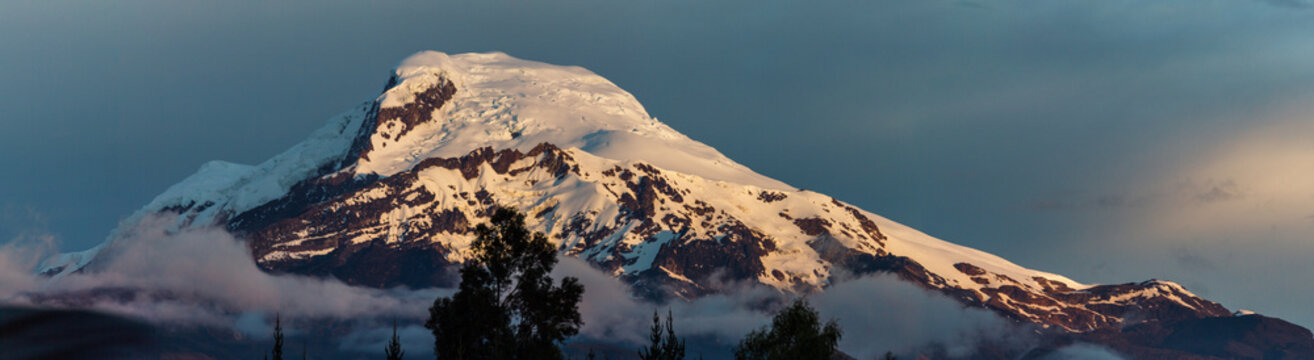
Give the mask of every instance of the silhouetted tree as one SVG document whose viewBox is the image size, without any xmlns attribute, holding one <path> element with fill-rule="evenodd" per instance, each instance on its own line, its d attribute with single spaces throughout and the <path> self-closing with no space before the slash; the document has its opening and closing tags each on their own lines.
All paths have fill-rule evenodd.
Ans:
<svg viewBox="0 0 1314 360">
<path fill-rule="evenodd" d="M 393 332 L 392 338 L 385 348 L 386 360 L 403 360 L 404 354 L 397 333 L 397 328 L 396 321 L 394 321 Z"/>
<path fill-rule="evenodd" d="M 557 287 L 549 275 L 557 260 L 555 249 L 542 233 L 532 233 L 524 226 L 524 216 L 511 208 L 498 208 L 491 217 L 489 224 L 478 225 L 475 230 L 476 238 L 472 245 L 473 255 L 461 268 L 461 281 L 456 294 L 449 298 L 438 298 L 430 309 L 430 317 L 425 325 L 435 335 L 435 354 L 440 359 L 564 359 L 557 343 L 577 333 L 582 322 L 577 308 L 584 289 L 575 277 L 565 277 Z"/>
<path fill-rule="evenodd" d="M 884 354 L 884 355 L 882 359 L 885 360 L 897 360 L 897 358 L 892 352 L 888 351 Z"/>
<path fill-rule="evenodd" d="M 818 314 L 804 299 L 799 299 L 775 315 L 770 326 L 751 332 L 735 346 L 734 351 L 736 360 L 782 360 L 787 359 L 810 360 L 829 360 L 834 353 L 842 332 L 835 320 L 828 321 L 823 327 L 820 323 Z"/>
<path fill-rule="evenodd" d="M 684 360 L 685 354 L 685 342 L 677 337 L 673 329 L 673 317 L 668 309 L 668 316 L 664 332 L 658 313 L 654 310 L 653 323 L 651 330 L 649 347 L 640 351 L 639 354 L 641 360 Z"/>
<path fill-rule="evenodd" d="M 282 360 L 283 350 L 282 352 L 284 335 L 283 336 L 281 325 L 281 316 L 276 313 L 276 323 L 273 334 L 274 340 L 274 345 L 272 351 L 272 360 Z"/>
</svg>

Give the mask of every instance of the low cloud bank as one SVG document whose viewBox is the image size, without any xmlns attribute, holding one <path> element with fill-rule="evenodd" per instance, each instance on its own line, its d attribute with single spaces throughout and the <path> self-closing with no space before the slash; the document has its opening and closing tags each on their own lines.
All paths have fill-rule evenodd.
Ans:
<svg viewBox="0 0 1314 360">
<path fill-rule="evenodd" d="M 874 358 L 888 351 L 903 354 L 933 348 L 951 357 L 961 357 L 969 355 L 981 345 L 987 344 L 1015 349 L 1028 347 L 1033 338 L 1026 327 L 1017 325 L 983 309 L 969 308 L 950 298 L 924 289 L 890 275 L 882 274 L 861 278 L 838 284 L 815 296 L 813 300 L 823 317 L 836 318 L 846 333 L 840 344 L 841 349 L 858 358 Z"/>
<path fill-rule="evenodd" d="M 57 252 L 58 248 L 54 237 L 47 235 L 21 235 L 0 246 L 0 302 L 11 298 L 20 293 L 37 289 L 41 283 L 37 277 L 33 276 L 32 271 L 37 265 L 40 260 Z"/>
<path fill-rule="evenodd" d="M 776 301 L 779 296 L 775 290 L 759 287 L 743 287 L 732 293 L 707 296 L 690 301 L 673 301 L 667 304 L 655 304 L 635 298 L 629 286 L 613 277 L 604 273 L 579 258 L 561 257 L 553 273 L 554 277 L 570 276 L 577 277 L 586 288 L 580 308 L 583 324 L 581 335 L 595 339 L 609 339 L 632 345 L 646 344 L 654 310 L 659 312 L 664 319 L 668 312 L 675 317 L 674 324 L 678 333 L 685 335 L 712 335 L 719 339 L 737 339 L 752 330 L 770 322 L 769 315 L 756 310 L 761 304 Z"/>
<path fill-rule="evenodd" d="M 965 307 L 959 302 L 883 273 L 842 282 L 808 298 L 824 319 L 837 319 L 844 332 L 839 349 L 858 358 L 874 358 L 889 351 L 899 354 L 933 352 L 953 357 L 968 356 L 982 344 L 1019 350 L 1032 346 L 1035 338 L 1029 327 L 1017 325 L 986 310 Z M 703 297 L 690 301 L 674 301 L 667 304 L 655 304 L 633 298 L 627 285 L 575 258 L 562 258 L 554 275 L 578 277 L 586 288 L 581 311 L 585 323 L 580 335 L 595 339 L 615 339 L 636 347 L 646 343 L 653 310 L 658 311 L 664 317 L 669 309 L 674 314 L 676 330 L 683 336 L 710 336 L 724 344 L 734 344 L 747 333 L 769 323 L 772 315 L 765 310 L 774 310 L 791 300 L 774 290 L 763 286 L 741 285 L 734 292 Z"/>
<path fill-rule="evenodd" d="M 222 229 L 208 228 L 171 231 L 174 218 L 167 216 L 145 218 L 122 233 L 84 271 L 53 279 L 32 275 L 36 261 L 54 253 L 48 243 L 12 242 L 0 250 L 0 301 L 12 304 L 49 305 L 83 307 L 138 317 L 157 323 L 221 326 L 253 332 L 272 321 L 275 312 L 286 319 L 422 318 L 434 298 L 451 294 L 447 289 L 373 289 L 349 286 L 335 279 L 290 275 L 273 275 L 260 270 L 243 243 Z"/>
<path fill-rule="evenodd" d="M 54 279 L 31 275 L 37 260 L 55 250 L 50 240 L 13 242 L 0 248 L 0 302 L 91 308 L 138 317 L 158 323 L 228 327 L 260 340 L 269 336 L 273 314 L 280 313 L 290 334 L 296 335 L 298 320 L 352 321 L 353 329 L 336 342 L 342 351 L 374 353 L 391 337 L 393 320 L 400 322 L 398 333 L 409 353 L 420 356 L 431 352 L 432 337 L 421 325 L 434 298 L 451 295 L 451 289 L 374 289 L 348 286 L 335 279 L 269 274 L 258 269 L 245 245 L 223 229 L 210 228 L 170 231 L 175 218 L 152 216 L 125 230 L 86 271 Z M 859 358 L 873 358 L 887 351 L 904 354 L 932 350 L 950 356 L 965 356 L 985 342 L 997 346 L 1028 346 L 1028 331 L 985 310 L 966 308 L 956 301 L 888 275 L 875 275 L 841 282 L 808 299 L 824 317 L 837 319 L 845 332 L 840 349 Z M 734 344 L 747 333 L 770 322 L 771 313 L 792 299 L 761 284 L 729 284 L 736 290 L 691 300 L 657 304 L 636 298 L 628 285 L 576 258 L 562 257 L 553 275 L 578 277 L 586 289 L 580 309 L 584 323 L 580 337 L 636 348 L 646 343 L 653 312 L 674 314 L 676 330 L 683 336 L 715 340 L 719 344 Z"/>
</svg>

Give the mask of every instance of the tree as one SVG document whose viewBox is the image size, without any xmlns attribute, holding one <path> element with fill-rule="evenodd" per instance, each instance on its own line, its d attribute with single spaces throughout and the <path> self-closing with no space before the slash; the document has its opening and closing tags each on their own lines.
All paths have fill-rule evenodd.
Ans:
<svg viewBox="0 0 1314 360">
<path fill-rule="evenodd" d="M 658 313 L 654 310 L 653 325 L 651 329 L 650 339 L 651 343 L 648 348 L 640 350 L 639 355 L 641 360 L 683 360 L 685 356 L 685 342 L 677 337 L 673 329 L 673 317 L 668 309 L 668 315 L 665 330 L 665 336 L 663 336 L 663 328 Z"/>
<path fill-rule="evenodd" d="M 888 351 L 884 354 L 884 355 L 882 359 L 885 360 L 897 360 L 897 358 L 892 352 Z"/>
<path fill-rule="evenodd" d="M 815 359 L 820 360 L 830 359 L 834 353 L 842 332 L 835 320 L 828 321 L 823 327 L 820 323 L 818 313 L 804 299 L 799 299 L 775 315 L 770 326 L 751 332 L 735 346 L 734 351 L 737 360 Z"/>
<path fill-rule="evenodd" d="M 272 350 L 272 360 L 282 360 L 283 351 L 282 351 L 284 335 L 283 336 L 281 325 L 281 316 L 276 313 L 276 323 L 273 334 L 274 338 L 274 346 Z"/>
<path fill-rule="evenodd" d="M 532 233 L 524 226 L 524 216 L 513 209 L 503 207 L 496 210 L 487 224 L 478 225 L 475 230 L 476 238 L 471 247 L 474 255 L 460 268 L 461 281 L 456 294 L 449 298 L 437 298 L 430 309 L 430 317 L 425 325 L 435 335 L 435 354 L 440 359 L 515 359 L 532 357 L 536 359 L 563 359 L 558 343 L 577 333 L 582 322 L 577 308 L 584 289 L 575 277 L 565 277 L 557 286 L 549 275 L 557 260 L 555 249 L 541 232 Z"/>
<path fill-rule="evenodd" d="M 397 328 L 396 321 L 394 321 L 393 332 L 392 338 L 385 348 L 385 355 L 387 360 L 403 360 L 404 354 L 404 350 L 402 350 L 398 335 L 397 334 Z"/>
</svg>

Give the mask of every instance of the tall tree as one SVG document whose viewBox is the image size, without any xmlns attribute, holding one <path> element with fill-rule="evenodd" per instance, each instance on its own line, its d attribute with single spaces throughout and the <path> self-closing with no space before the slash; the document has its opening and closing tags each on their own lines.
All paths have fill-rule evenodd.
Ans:
<svg viewBox="0 0 1314 360">
<path fill-rule="evenodd" d="M 430 317 L 425 325 L 435 335 L 435 354 L 440 359 L 563 359 L 557 343 L 577 333 L 582 321 L 577 309 L 584 289 L 575 277 L 565 277 L 557 286 L 549 274 L 557 262 L 555 249 L 542 233 L 531 232 L 524 226 L 524 216 L 513 209 L 502 207 L 493 212 L 489 224 L 478 225 L 475 230 L 476 238 L 472 245 L 473 255 L 461 268 L 461 283 L 456 294 L 449 298 L 438 298 L 430 309 Z"/>
<path fill-rule="evenodd" d="M 276 322 L 273 335 L 274 337 L 274 346 L 272 350 L 272 360 L 283 360 L 282 355 L 283 341 L 284 337 L 281 326 L 281 315 L 276 314 Z"/>
<path fill-rule="evenodd" d="M 676 335 L 673 328 L 673 316 L 668 309 L 668 315 L 664 331 L 659 314 L 654 310 L 653 321 L 650 336 L 650 343 L 649 347 L 640 351 L 639 354 L 641 360 L 683 360 L 685 357 L 685 343 L 683 339 L 679 339 Z"/>
<path fill-rule="evenodd" d="M 751 332 L 735 346 L 734 351 L 736 360 L 781 360 L 788 359 L 811 360 L 829 360 L 834 353 L 842 332 L 835 320 L 829 320 L 824 326 L 820 323 L 818 313 L 804 299 L 799 299 L 776 314 L 770 326 Z"/>
<path fill-rule="evenodd" d="M 393 332 L 391 340 L 385 348 L 386 360 L 403 360 L 404 354 L 397 333 L 397 328 L 396 321 L 394 321 Z"/>
</svg>

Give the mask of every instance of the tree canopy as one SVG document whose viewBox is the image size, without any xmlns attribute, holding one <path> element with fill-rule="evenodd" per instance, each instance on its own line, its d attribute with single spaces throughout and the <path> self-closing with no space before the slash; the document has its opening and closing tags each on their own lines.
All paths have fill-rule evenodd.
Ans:
<svg viewBox="0 0 1314 360">
<path fill-rule="evenodd" d="M 770 326 L 751 332 L 735 346 L 734 352 L 736 360 L 829 360 L 835 351 L 842 332 L 835 320 L 829 320 L 824 326 L 820 323 L 818 313 L 804 299 L 799 299 L 775 315 Z"/>
<path fill-rule="evenodd" d="M 458 290 L 451 298 L 438 298 L 430 309 L 430 317 L 425 325 L 435 335 L 435 354 L 440 359 L 560 359 L 564 357 L 556 344 L 577 333 L 582 323 L 578 308 L 584 289 L 575 277 L 564 277 L 558 286 L 549 275 L 557 261 L 555 249 L 541 232 L 529 232 L 524 223 L 524 215 L 512 209 L 503 207 L 493 212 L 489 224 L 479 224 L 475 230 L 476 238 L 472 245 L 472 257 L 460 269 L 461 281 Z"/>
</svg>

